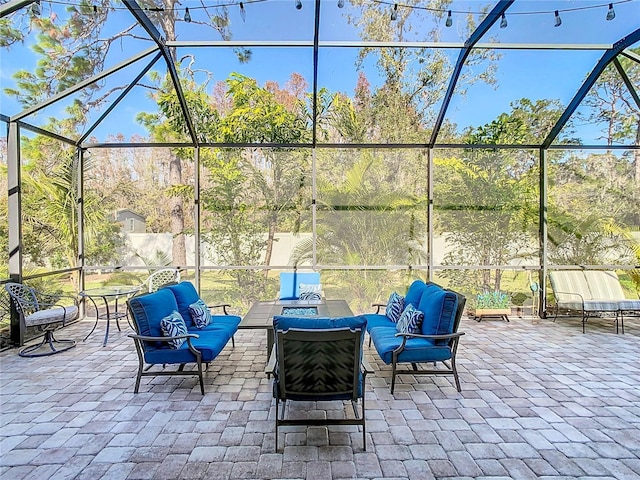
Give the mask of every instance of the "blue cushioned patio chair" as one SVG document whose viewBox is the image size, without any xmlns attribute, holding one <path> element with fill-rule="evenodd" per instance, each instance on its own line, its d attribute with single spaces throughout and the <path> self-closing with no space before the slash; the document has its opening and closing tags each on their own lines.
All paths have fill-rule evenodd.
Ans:
<svg viewBox="0 0 640 480">
<path fill-rule="evenodd" d="M 275 316 L 273 321 L 276 341 L 270 360 L 264 372 L 274 377 L 275 414 L 275 450 L 278 451 L 278 430 L 280 426 L 301 425 L 358 425 L 362 427 L 363 449 L 366 450 L 365 399 L 365 382 L 366 374 L 372 371 L 363 358 L 362 348 L 366 321 L 365 317 L 319 318 Z M 345 418 L 296 418 L 286 417 L 288 400 L 295 401 L 350 401 L 355 418 L 349 418 L 345 411 Z"/>
<path fill-rule="evenodd" d="M 385 364 L 392 366 L 391 392 L 393 395 L 397 375 L 403 374 L 418 375 L 453 375 L 457 390 L 461 391 L 456 365 L 456 356 L 459 340 L 464 333 L 458 331 L 466 300 L 464 296 L 454 291 L 445 289 L 432 283 L 422 285 L 422 291 L 417 302 L 417 307 L 425 316 L 417 333 L 399 333 L 396 324 L 378 314 L 366 315 L 368 323 L 369 333 L 378 354 Z M 397 369 L 402 364 L 411 365 L 411 369 Z M 438 363 L 444 367 L 437 368 Z M 413 297 L 410 303 L 414 303 Z"/>
<path fill-rule="evenodd" d="M 20 318 L 22 333 L 28 327 L 34 327 L 44 333 L 41 343 L 25 347 L 18 354 L 23 357 L 36 357 L 52 355 L 63 352 L 72 348 L 77 344 L 74 340 L 66 339 L 55 339 L 54 330 L 65 325 L 65 323 L 76 319 L 79 315 L 78 302 L 75 297 L 67 295 L 54 295 L 44 293 L 23 284 L 11 282 L 4 286 L 16 309 Z"/>
<path fill-rule="evenodd" d="M 280 289 L 279 300 L 297 300 L 299 297 L 299 292 L 300 284 L 311 284 L 316 285 L 320 283 L 320 273 L 316 272 L 298 272 L 296 271 L 292 272 L 280 272 Z"/>
<path fill-rule="evenodd" d="M 162 334 L 161 320 L 181 310 L 173 290 L 166 287 L 152 293 L 146 293 L 129 299 L 127 303 L 137 333 L 129 335 L 134 341 L 139 363 L 134 392 L 138 393 L 141 377 L 146 376 L 185 375 L 198 375 L 201 392 L 204 396 L 203 369 L 202 364 L 212 362 L 222 351 L 235 332 L 240 319 L 236 316 L 234 321 L 226 324 L 214 322 L 207 327 L 199 330 L 189 329 L 187 333 L 171 336 Z M 171 348 L 170 342 L 184 338 L 184 343 L 177 348 Z M 185 365 L 196 363 L 197 370 L 185 370 Z M 178 366 L 177 370 L 164 368 L 168 365 Z M 163 370 L 150 369 L 155 365 L 161 365 Z"/>
</svg>

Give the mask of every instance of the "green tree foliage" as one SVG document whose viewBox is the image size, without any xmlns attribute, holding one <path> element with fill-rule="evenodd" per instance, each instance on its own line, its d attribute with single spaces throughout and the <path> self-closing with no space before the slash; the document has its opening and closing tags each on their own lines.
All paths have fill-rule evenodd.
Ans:
<svg viewBox="0 0 640 480">
<path fill-rule="evenodd" d="M 459 157 L 435 159 L 436 178 L 434 182 L 434 192 L 436 215 L 434 223 L 436 231 L 444 235 L 451 248 L 442 262 L 447 265 L 480 265 L 489 267 L 509 264 L 517 259 L 525 260 L 533 258 L 537 253 L 538 203 L 539 168 L 536 151 L 517 149 L 469 149 Z M 502 114 L 489 124 L 468 130 L 465 141 L 470 144 L 527 144 L 543 138 L 552 122 L 559 114 L 559 105 L 548 101 L 533 102 L 524 99 L 512 104 L 512 112 Z M 447 271 L 447 275 L 454 278 L 455 284 L 467 287 L 474 291 L 491 290 L 500 291 L 503 270 L 496 268 L 477 271 L 474 275 L 455 270 Z"/>
<path fill-rule="evenodd" d="M 24 167 L 22 176 L 23 186 L 23 208 L 22 223 L 25 253 L 34 265 L 47 266 L 50 261 L 53 267 L 62 268 L 75 267 L 78 256 L 78 178 L 79 160 L 74 150 L 42 137 L 36 137 L 33 141 L 25 143 L 23 147 L 24 157 L 31 159 Z M 84 213 L 84 227 L 86 243 L 86 262 L 107 263 L 111 260 L 120 241 L 117 235 L 118 230 L 115 224 L 104 216 L 104 199 L 88 193 L 83 197 Z M 84 171 L 86 177 L 90 176 L 91 163 L 87 160 Z"/>
</svg>

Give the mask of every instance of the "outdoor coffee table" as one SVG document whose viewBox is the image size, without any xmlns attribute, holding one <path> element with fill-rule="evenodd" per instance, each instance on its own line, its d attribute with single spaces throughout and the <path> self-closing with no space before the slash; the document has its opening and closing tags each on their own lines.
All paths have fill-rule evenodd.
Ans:
<svg viewBox="0 0 640 480">
<path fill-rule="evenodd" d="M 309 316 L 310 318 L 317 317 L 335 317 L 352 316 L 353 314 L 349 306 L 345 300 L 278 300 L 274 301 L 259 301 L 255 302 L 239 324 L 239 329 L 263 329 L 267 331 L 267 357 L 268 359 L 274 343 L 273 318 L 276 315 Z"/>
</svg>

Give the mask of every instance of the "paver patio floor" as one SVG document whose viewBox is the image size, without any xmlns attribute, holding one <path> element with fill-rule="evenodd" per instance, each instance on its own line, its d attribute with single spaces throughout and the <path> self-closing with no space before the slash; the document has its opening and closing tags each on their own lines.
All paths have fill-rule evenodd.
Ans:
<svg viewBox="0 0 640 480">
<path fill-rule="evenodd" d="M 274 407 L 271 384 L 262 371 L 267 360 L 265 331 L 238 330 L 235 349 L 230 343 L 210 367 L 205 379 L 206 395 L 200 395 L 196 377 L 143 377 L 139 394 L 132 393 L 138 361 L 127 329 L 111 331 L 107 347 L 102 347 L 103 323 L 85 343 L 81 341 L 94 323 L 90 318 L 66 328 L 57 336 L 79 340 L 76 349 L 49 357 L 29 359 L 18 357 L 16 349 L 0 354 L 0 477 L 4 480 L 43 479 L 326 479 L 539 478 L 640 479 L 640 319 L 626 320 L 626 334 L 617 334 L 610 322 L 591 320 L 584 335 L 577 320 L 566 319 L 533 321 L 513 316 L 511 323 L 463 318 L 458 363 L 463 391 L 459 394 L 448 377 L 402 375 L 394 395 L 389 394 L 390 368 L 379 360 L 372 346 L 364 351 L 376 372 L 367 377 L 367 452 L 362 449 L 362 436 L 354 426 L 318 427 L 283 427 L 285 450 L 274 453 Z M 293 404 L 300 414 L 342 416 L 347 408 L 328 402 L 321 404 Z"/>
</svg>

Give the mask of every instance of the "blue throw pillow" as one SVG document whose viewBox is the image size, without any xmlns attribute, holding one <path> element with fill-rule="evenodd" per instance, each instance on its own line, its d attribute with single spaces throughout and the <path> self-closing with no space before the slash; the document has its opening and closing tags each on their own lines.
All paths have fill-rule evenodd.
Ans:
<svg viewBox="0 0 640 480">
<path fill-rule="evenodd" d="M 408 304 L 399 319 L 396 325 L 397 331 L 401 333 L 408 333 L 410 334 L 417 333 L 423 320 L 423 313 L 420 311 L 414 308 L 412 304 Z"/>
<path fill-rule="evenodd" d="M 321 300 L 322 284 L 299 284 L 299 294 L 298 296 L 300 300 Z"/>
<path fill-rule="evenodd" d="M 185 335 L 188 333 L 185 321 L 178 311 L 173 311 L 171 314 L 161 320 L 160 324 L 163 336 L 171 337 Z M 185 342 L 185 339 L 176 339 L 168 342 L 170 348 L 177 349 Z"/>
<path fill-rule="evenodd" d="M 390 296 L 387 304 L 385 314 L 389 319 L 395 323 L 398 321 L 404 310 L 405 301 L 404 297 L 396 292 L 393 292 Z"/>
<path fill-rule="evenodd" d="M 192 318 L 196 327 L 200 329 L 204 328 L 211 323 L 212 318 L 210 310 L 203 300 L 199 299 L 198 301 L 188 306 Z"/>
</svg>

